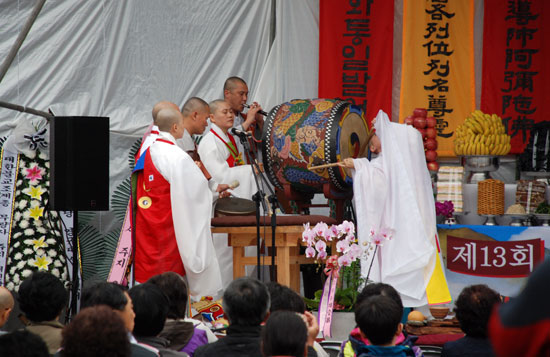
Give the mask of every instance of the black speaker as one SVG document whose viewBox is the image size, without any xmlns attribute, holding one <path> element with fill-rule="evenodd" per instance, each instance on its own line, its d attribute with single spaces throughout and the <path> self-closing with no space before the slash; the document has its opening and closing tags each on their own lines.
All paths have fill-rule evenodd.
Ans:
<svg viewBox="0 0 550 357">
<path fill-rule="evenodd" d="M 56 210 L 89 211 L 101 211 L 109 209 L 109 117 L 102 117 L 70 116 L 72 117 L 53 117 L 50 122 L 50 208 Z"/>
</svg>

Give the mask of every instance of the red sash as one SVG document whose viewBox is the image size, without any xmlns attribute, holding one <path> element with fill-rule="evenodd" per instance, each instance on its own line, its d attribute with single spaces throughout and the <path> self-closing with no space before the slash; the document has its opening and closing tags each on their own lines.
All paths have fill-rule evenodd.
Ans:
<svg viewBox="0 0 550 357">
<path fill-rule="evenodd" d="M 185 272 L 178 248 L 173 223 L 170 194 L 170 184 L 155 167 L 152 161 L 149 148 L 145 154 L 144 169 L 138 173 L 137 189 L 137 201 L 146 203 L 137 206 L 135 231 L 136 243 L 135 266 L 135 276 L 137 281 L 143 283 L 153 276 L 168 271 L 172 271 L 184 276 Z M 157 140 L 174 146 L 172 142 L 162 139 Z"/>
<path fill-rule="evenodd" d="M 210 131 L 220 140 L 225 144 L 229 151 L 229 155 L 227 159 L 226 160 L 229 166 L 230 167 L 239 166 L 237 165 L 242 165 L 242 163 L 236 163 L 236 161 L 239 157 L 239 152 L 235 140 L 231 134 L 227 133 L 227 135 L 232 145 L 231 145 L 227 142 L 215 131 L 211 129 Z"/>
</svg>

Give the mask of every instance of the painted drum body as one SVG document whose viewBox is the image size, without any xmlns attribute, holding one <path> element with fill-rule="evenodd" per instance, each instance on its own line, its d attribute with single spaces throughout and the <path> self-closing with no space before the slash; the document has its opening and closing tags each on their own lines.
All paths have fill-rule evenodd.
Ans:
<svg viewBox="0 0 550 357">
<path fill-rule="evenodd" d="M 348 170 L 340 167 L 334 167 L 310 171 L 308 167 L 337 162 L 349 157 L 355 158 L 367 156 L 367 141 L 369 130 L 361 108 L 344 101 L 332 99 L 306 99 L 286 102 L 275 107 L 270 111 L 264 124 L 262 140 L 262 151 L 265 170 L 272 184 L 281 189 L 288 184 L 296 191 L 306 193 L 323 193 L 323 185 L 329 183 L 338 190 L 347 191 L 352 190 L 352 179 Z"/>
</svg>

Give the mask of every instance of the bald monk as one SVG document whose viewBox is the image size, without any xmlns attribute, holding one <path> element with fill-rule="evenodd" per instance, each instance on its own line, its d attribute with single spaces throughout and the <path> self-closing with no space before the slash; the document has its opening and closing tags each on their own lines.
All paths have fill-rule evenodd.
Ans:
<svg viewBox="0 0 550 357">
<path fill-rule="evenodd" d="M 139 160 L 134 171 L 137 175 L 136 199 L 137 205 L 135 232 L 136 240 L 135 277 L 137 282 L 144 283 L 152 276 L 168 271 L 172 271 L 187 277 L 191 294 L 196 297 L 207 295 L 216 295 L 221 288 L 221 280 L 219 267 L 214 250 L 210 230 L 210 219 L 212 194 L 208 186 L 208 181 L 189 155 L 176 145 L 176 140 L 182 138 L 184 132 L 183 117 L 179 110 L 169 108 L 160 110 L 157 115 L 156 123 L 159 129 L 159 137 L 146 151 Z"/>
<path fill-rule="evenodd" d="M 160 101 L 153 106 L 152 113 L 153 123 L 149 125 L 143 137 L 141 146 L 136 156 L 136 161 L 158 137 L 158 127 L 156 122 L 158 114 L 162 109 L 173 109 L 179 111 L 178 107 L 175 103 L 168 101 Z"/>
<path fill-rule="evenodd" d="M 14 300 L 12 295 L 10 291 L 4 287 L 0 285 L 0 328 L 2 328 L 8 320 L 11 312 L 14 306 Z"/>
</svg>

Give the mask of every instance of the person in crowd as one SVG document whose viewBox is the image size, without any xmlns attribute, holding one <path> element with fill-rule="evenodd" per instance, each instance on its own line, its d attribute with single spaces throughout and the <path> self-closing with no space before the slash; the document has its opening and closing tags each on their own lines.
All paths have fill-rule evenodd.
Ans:
<svg viewBox="0 0 550 357">
<path fill-rule="evenodd" d="M 195 352 L 195 357 L 208 356 L 262 356 L 261 349 L 261 324 L 265 321 L 269 314 L 270 299 L 267 287 L 260 281 L 256 279 L 248 277 L 242 277 L 233 281 L 226 289 L 223 296 L 223 306 L 225 315 L 229 322 L 229 326 L 227 330 L 227 336 L 213 343 L 199 347 Z M 319 330 L 316 320 L 312 315 L 303 315 L 307 325 L 308 336 L 316 336 Z M 308 356 L 317 356 L 314 351 Z"/>
<path fill-rule="evenodd" d="M 263 356 L 267 357 L 272 356 L 291 356 L 298 357 L 307 356 L 307 349 L 308 331 L 305 323 L 300 314 L 289 311 L 276 311 L 270 315 L 266 323 L 262 332 L 262 348 Z"/>
<path fill-rule="evenodd" d="M 179 352 L 168 348 L 169 342 L 167 339 L 158 336 L 164 327 L 169 308 L 169 300 L 163 292 L 156 285 L 149 283 L 145 283 L 134 286 L 129 290 L 129 294 L 132 300 L 135 314 L 135 323 L 133 333 L 137 340 L 142 343 L 152 346 L 159 350 L 161 357 L 189 356 L 184 352 Z"/>
<path fill-rule="evenodd" d="M 183 118 L 180 112 L 170 109 L 162 109 L 157 116 L 157 124 L 160 131 L 159 137 L 149 148 L 136 165 L 137 179 L 136 197 L 137 203 L 136 222 L 134 226 L 136 239 L 135 276 L 137 282 L 145 282 L 152 276 L 168 271 L 173 271 L 186 277 L 193 296 L 215 295 L 222 289 L 220 272 L 211 237 L 210 224 L 212 197 L 206 178 L 188 154 L 175 145 L 176 140 L 182 137 L 184 131 Z"/>
<path fill-rule="evenodd" d="M 480 284 L 464 287 L 455 303 L 456 304 L 455 313 L 460 325 L 461 329 L 465 334 L 463 338 L 445 343 L 442 352 L 442 356 L 495 356 L 488 338 L 487 327 L 491 312 L 495 306 L 500 302 L 500 295 L 486 285 Z"/>
<path fill-rule="evenodd" d="M 132 334 L 135 322 L 134 323 L 135 314 L 133 308 L 132 301 L 125 287 L 112 282 L 99 282 L 91 285 L 84 287 L 81 298 L 81 309 L 101 305 L 105 305 L 109 307 L 121 317 L 127 332 L 127 337 L 130 343 L 131 352 L 131 356 L 136 357 L 150 357 L 159 356 L 158 350 L 154 347 L 139 343 Z"/>
<path fill-rule="evenodd" d="M 46 343 L 37 335 L 26 330 L 17 330 L 10 333 L 4 334 L 0 336 L 0 356 L 21 357 L 46 357 L 50 356 Z"/>
<path fill-rule="evenodd" d="M 251 165 L 245 164 L 242 151 L 239 150 L 236 144 L 236 138 L 228 130 L 233 126 L 234 116 L 233 111 L 227 102 L 223 100 L 215 100 L 210 103 L 211 119 L 212 125 L 209 132 L 205 135 L 199 145 L 198 151 L 203 163 L 208 171 L 217 182 L 228 182 L 239 181 L 240 185 L 232 191 L 233 195 L 241 198 L 250 199 L 257 190 L 255 183 Z"/>
<path fill-rule="evenodd" d="M 431 304 L 450 302 L 451 298 L 442 267 L 438 250 L 434 199 L 430 175 L 426 166 L 422 138 L 418 131 L 410 126 L 391 122 L 386 114 L 380 110 L 374 121 L 375 134 L 370 141 L 371 152 L 378 155 L 369 161 L 365 158 L 345 158 L 340 165 L 351 170 L 354 188 L 354 201 L 357 212 L 358 226 L 357 236 L 361 246 L 366 246 L 373 236 L 390 238 L 376 249 L 369 250 L 361 259 L 361 274 L 363 278 L 392 285 L 400 294 L 403 304 L 408 307 L 421 306 L 428 303 L 428 297 Z"/>
<path fill-rule="evenodd" d="M 390 285 L 383 283 L 374 283 L 370 284 L 367 284 L 357 296 L 355 304 L 355 310 L 365 301 L 370 297 L 379 295 L 391 298 L 398 306 L 401 311 L 403 311 L 403 304 L 398 292 Z M 342 343 L 341 354 L 344 357 L 351 357 L 355 356 L 354 344 L 357 345 L 361 344 L 368 345 L 372 343 L 362 335 L 359 327 L 355 327 L 351 332 L 348 340 Z M 418 337 L 407 335 L 406 331 L 402 330 L 395 340 L 395 345 L 401 345 L 410 347 L 413 351 L 416 357 L 420 357 L 423 356 L 422 350 L 414 344 Z"/>
<path fill-rule="evenodd" d="M 240 77 L 233 76 L 226 79 L 224 86 L 224 99 L 229 105 L 235 116 L 233 127 L 244 132 L 251 131 L 256 139 L 260 140 L 261 138 L 264 119 L 260 112 L 262 111 L 262 107 L 257 102 L 253 102 L 250 106 L 246 114 L 242 112 L 248 99 L 249 90 L 246 82 Z M 244 149 L 239 140 L 237 144 L 240 153 L 244 153 Z M 246 163 L 250 163 L 249 158 L 245 154 L 243 158 Z"/>
<path fill-rule="evenodd" d="M 49 273 L 45 272 L 37 271 L 24 280 L 19 289 L 18 301 L 27 323 L 26 329 L 31 332 L 41 337 L 47 345 L 49 353 L 54 354 L 60 347 L 62 338 L 61 334 L 63 326 L 59 321 L 62 311 L 66 306 L 68 299 L 68 293 L 63 284 L 58 278 Z"/>
<path fill-rule="evenodd" d="M 302 297 L 297 293 L 288 287 L 276 282 L 270 282 L 266 284 L 270 295 L 270 315 L 277 311 L 289 311 L 304 315 L 306 314 L 306 306 Z M 315 351 L 319 357 L 328 357 L 328 353 L 315 340 L 316 336 L 308 336 L 307 346 L 308 355 L 311 355 Z"/>
<path fill-rule="evenodd" d="M 98 356 L 127 357 L 131 356 L 131 347 L 126 327 L 124 322 L 120 315 L 109 306 L 101 305 L 83 308 L 68 325 L 64 328 L 62 333 L 63 339 L 62 344 L 62 348 L 57 355 L 64 357 L 93 357 Z"/>
<path fill-rule="evenodd" d="M 218 340 L 208 327 L 198 320 L 186 317 L 188 305 L 188 290 L 186 284 L 181 276 L 173 272 L 166 272 L 155 276 L 148 280 L 148 283 L 155 285 L 166 295 L 169 300 L 167 318 L 164 327 L 159 336 L 164 338 L 170 341 L 168 347 L 176 351 L 187 352 L 191 357 L 198 347 Z"/>
<path fill-rule="evenodd" d="M 10 291 L 4 287 L 0 285 L 0 329 L 5 325 L 9 318 L 10 314 L 13 309 L 14 305 L 14 299 Z M 5 333 L 5 331 L 0 331 L 0 335 Z"/>
<path fill-rule="evenodd" d="M 497 306 L 491 315 L 488 330 L 493 349 L 497 356 L 550 356 L 550 303 L 550 283 L 550 260 L 546 259 L 530 275 L 525 286 L 518 296 L 503 304 Z"/>
<path fill-rule="evenodd" d="M 269 313 L 270 300 L 267 288 L 262 282 L 256 279 L 248 277 L 242 277 L 235 280 L 228 286 L 223 295 L 223 305 L 224 313 L 229 322 L 229 326 L 227 330 L 227 336 L 213 343 L 199 347 L 195 351 L 194 357 L 209 356 L 224 356 L 228 357 L 235 356 L 262 356 L 260 347 L 261 337 L 261 325 L 265 320 Z"/>
<path fill-rule="evenodd" d="M 371 344 L 366 344 L 361 341 L 350 338 L 351 344 L 356 356 L 360 357 L 373 356 L 415 356 L 415 352 L 408 345 L 396 345 L 397 338 L 401 335 L 403 326 L 401 322 L 403 311 L 402 307 L 393 299 L 387 296 L 381 295 L 375 295 L 368 298 L 355 309 L 355 320 L 359 328 L 362 339 L 367 339 Z"/>
</svg>

